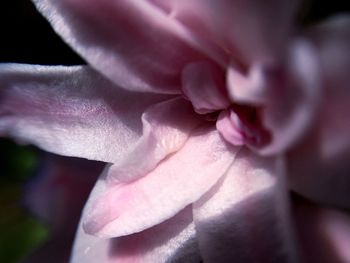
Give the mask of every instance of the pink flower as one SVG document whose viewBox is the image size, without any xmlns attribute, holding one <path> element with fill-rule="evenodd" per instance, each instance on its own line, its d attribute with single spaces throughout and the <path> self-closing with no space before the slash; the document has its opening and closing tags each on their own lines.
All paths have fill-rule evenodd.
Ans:
<svg viewBox="0 0 350 263">
<path fill-rule="evenodd" d="M 294 20 L 299 1 L 220 0 L 216 1 L 111 0 L 34 0 L 35 4 L 56 30 L 91 66 L 52 67 L 6 64 L 0 65 L 0 132 L 62 155 L 83 157 L 110 163 L 98 181 L 85 207 L 73 250 L 72 262 L 217 262 L 298 262 L 303 258 L 312 262 L 308 237 L 302 230 L 304 219 L 310 226 L 305 231 L 316 233 L 325 241 L 316 248 L 331 251 L 322 260 L 345 262 L 350 260 L 346 247 L 350 245 L 349 215 L 295 201 L 288 195 L 291 190 L 320 204 L 346 209 L 350 208 L 349 151 L 350 147 L 349 90 L 349 70 L 350 18 L 345 15 L 333 18 L 323 24 L 305 29 L 295 27 Z M 309 218 L 321 221 L 322 233 L 310 223 Z M 328 246 L 327 239 L 332 240 L 332 250 Z"/>
</svg>

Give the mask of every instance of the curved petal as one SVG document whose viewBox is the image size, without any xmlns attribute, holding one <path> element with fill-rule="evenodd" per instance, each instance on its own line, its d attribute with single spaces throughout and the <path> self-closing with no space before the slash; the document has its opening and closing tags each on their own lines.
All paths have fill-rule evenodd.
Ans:
<svg viewBox="0 0 350 263">
<path fill-rule="evenodd" d="M 106 183 L 104 175 L 100 178 L 88 201 L 84 221 L 84 229 L 88 233 L 103 237 L 114 237 L 131 234 L 151 227 L 173 216 L 182 209 L 202 196 L 225 172 L 233 160 L 237 149 L 225 144 L 215 129 L 206 127 L 196 130 L 180 150 L 160 163 L 155 169 L 145 176 L 133 182 L 114 184 Z"/>
<path fill-rule="evenodd" d="M 339 16 L 311 29 L 308 33 L 318 48 L 321 64 L 324 92 L 317 120 L 311 131 L 305 136 L 304 140 L 291 151 L 288 156 L 290 175 L 290 182 L 292 189 L 300 194 L 318 202 L 350 208 L 350 179 L 349 175 L 350 165 L 350 114 L 350 91 L 349 87 L 350 77 L 349 71 L 350 65 L 350 55 L 349 51 L 350 43 L 350 16 Z"/>
<path fill-rule="evenodd" d="M 350 244 L 350 214 L 346 211 L 331 209 L 317 206 L 302 200 L 294 201 L 293 210 L 293 214 L 296 224 L 298 236 L 298 241 L 300 245 L 301 251 L 304 257 L 302 262 L 309 263 L 317 262 L 330 263 L 336 262 L 343 263 L 350 262 L 350 254 L 349 250 Z"/>
<path fill-rule="evenodd" d="M 102 262 L 125 263 L 130 262 L 139 263 L 186 262 L 191 262 L 195 263 L 200 262 L 200 257 L 197 245 L 194 226 L 192 219 L 192 208 L 189 206 L 170 219 L 162 223 L 144 231 L 134 234 L 122 237 L 105 240 L 90 236 L 84 233 L 83 229 L 80 227 L 77 234 L 71 260 L 72 263 L 91 262 L 91 257 L 95 258 L 95 262 Z M 96 259 L 94 256 L 98 249 L 105 254 L 103 257 L 108 259 L 105 261 L 100 261 L 100 258 Z M 95 245 L 101 242 L 101 246 Z M 92 244 L 92 240 L 97 243 Z"/>
<path fill-rule="evenodd" d="M 142 116 L 143 130 L 143 134 L 137 142 L 124 156 L 124 158 L 117 162 L 111 168 L 110 176 L 107 178 L 111 183 L 115 182 L 128 181 L 144 175 L 154 169 L 158 163 L 168 155 L 177 151 L 183 146 L 191 132 L 203 122 L 193 110 L 191 104 L 181 97 L 178 97 L 173 99 L 159 103 L 148 108 Z"/>
<path fill-rule="evenodd" d="M 225 86 L 224 76 L 223 72 L 214 64 L 210 63 L 207 61 L 196 61 L 198 62 L 189 63 L 184 69 L 182 75 L 182 89 L 184 94 L 191 102 L 196 112 L 200 114 L 204 114 L 212 112 L 219 110 L 224 109 L 230 105 Z"/>
<path fill-rule="evenodd" d="M 198 237 L 199 247 L 204 260 L 206 262 L 296 262 L 298 257 L 292 234 L 292 229 L 289 219 L 289 205 L 286 188 L 284 184 L 284 166 L 281 158 L 261 158 L 246 148 L 242 148 L 226 175 L 208 192 L 199 200 L 194 203 L 194 221 Z"/>
<path fill-rule="evenodd" d="M 203 57 L 203 55 L 191 46 L 202 48 L 205 44 L 200 43 L 182 26 L 146 0 L 123 0 L 119 1 L 99 0 L 33 0 L 37 7 L 50 22 L 56 31 L 81 55 L 95 68 L 117 84 L 129 90 L 146 91 L 161 93 L 180 93 L 180 74 L 183 67 L 190 61 Z"/>
<path fill-rule="evenodd" d="M 248 75 L 243 75 L 236 71 L 233 66 L 228 69 L 228 86 L 231 97 L 234 102 L 260 108 L 259 112 L 262 126 L 264 130 L 268 131 L 271 135 L 270 142 L 263 144 L 247 144 L 253 149 L 259 153 L 265 155 L 269 155 L 279 153 L 284 151 L 299 140 L 310 127 L 315 118 L 315 115 L 319 106 L 321 91 L 319 77 L 319 63 L 315 49 L 306 39 L 297 39 L 291 44 L 283 63 L 275 67 L 270 68 L 258 63 L 252 66 Z"/>
<path fill-rule="evenodd" d="M 8 135 L 25 142 L 33 143 L 44 149 L 58 154 L 81 157 L 108 162 L 113 162 L 121 158 L 142 134 L 141 114 L 151 105 L 169 98 L 165 96 L 131 92 L 124 91 L 115 86 L 90 68 L 77 66 L 73 67 L 54 67 L 13 64 L 1 64 L 0 69 L 0 135 Z"/>
<path fill-rule="evenodd" d="M 281 50 L 281 49 L 288 41 L 288 37 L 292 30 L 293 21 L 299 1 L 297 0 L 286 0 L 282 1 L 278 0 L 267 1 L 253 0 L 193 0 L 181 1 L 149 0 L 160 6 L 168 14 L 190 28 L 195 34 L 199 34 L 216 43 L 229 53 L 232 56 L 247 66 L 252 62 L 258 60 L 262 62 L 271 62 Z"/>
</svg>

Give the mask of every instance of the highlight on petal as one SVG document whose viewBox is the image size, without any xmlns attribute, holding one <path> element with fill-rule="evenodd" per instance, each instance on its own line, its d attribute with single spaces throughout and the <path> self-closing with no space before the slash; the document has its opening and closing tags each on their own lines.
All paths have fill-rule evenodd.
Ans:
<svg viewBox="0 0 350 263">
<path fill-rule="evenodd" d="M 114 164 L 111 168 L 110 176 L 107 178 L 111 183 L 125 181 L 129 181 L 145 175 L 156 167 L 159 162 L 170 154 L 175 152 L 183 146 L 191 132 L 203 121 L 194 112 L 190 103 L 180 97 L 156 104 L 147 109 L 142 116 L 143 130 L 142 136 L 134 146 L 130 148 L 129 152 L 124 154 L 124 158 Z"/>
<path fill-rule="evenodd" d="M 337 210 L 316 205 L 299 198 L 294 198 L 293 207 L 293 215 L 296 225 L 299 246 L 303 255 L 303 262 L 308 263 L 318 262 L 329 263 L 337 262 L 342 263 L 350 262 L 350 253 L 349 249 L 350 245 L 350 215 L 348 211 Z"/>
<path fill-rule="evenodd" d="M 289 152 L 288 157 L 290 176 L 290 186 L 299 194 L 317 202 L 338 206 L 346 208 L 350 208 L 350 179 L 349 175 L 350 165 L 350 103 L 350 88 L 349 90 L 350 76 L 349 72 L 350 64 L 350 55 L 349 51 L 350 41 L 350 16 L 345 15 L 332 18 L 320 25 L 310 28 L 307 33 L 318 49 L 318 53 L 320 58 L 322 81 L 324 92 L 323 97 L 317 119 L 311 130 L 300 144 L 295 146 L 293 150 Z"/>
<path fill-rule="evenodd" d="M 202 127 L 193 132 L 185 144 L 180 150 L 161 162 L 157 167 L 145 176 L 133 182 L 113 184 L 106 182 L 106 177 L 102 176 L 99 180 L 88 201 L 84 217 L 84 228 L 87 233 L 102 237 L 115 237 L 135 233 L 156 225 L 173 216 L 185 207 L 195 201 L 211 188 L 226 171 L 234 158 L 237 148 L 226 144 L 214 128 Z M 113 168 L 108 172 L 113 173 Z"/>
<path fill-rule="evenodd" d="M 129 92 L 123 90 L 114 85 L 90 68 L 81 66 L 65 67 L 34 66 L 17 64 L 1 64 L 0 69 L 0 135 L 14 137 L 21 142 L 32 143 L 48 151 L 63 155 L 81 157 L 108 162 L 113 162 L 121 158 L 137 140 L 142 134 L 141 114 L 151 105 L 169 98 L 168 96 Z"/>
<path fill-rule="evenodd" d="M 205 262 L 295 262 L 299 262 L 292 232 L 292 226 L 289 220 L 289 202 L 285 184 L 284 163 L 280 157 L 264 158 L 256 155 L 246 148 L 242 148 L 237 154 L 235 160 L 226 174 L 217 184 L 200 199 L 194 203 L 194 221 L 201 253 Z"/>
<path fill-rule="evenodd" d="M 192 30 L 193 34 L 197 34 L 212 41 L 220 46 L 238 61 L 247 66 L 254 61 L 258 60 L 261 62 L 270 62 L 276 58 L 289 40 L 296 12 L 299 4 L 299 0 L 274 0 L 270 1 L 250 0 L 194 0 L 180 1 L 150 0 L 161 8 L 170 16 L 179 21 Z"/>
<path fill-rule="evenodd" d="M 141 263 L 182 262 L 197 263 L 201 260 L 198 249 L 194 226 L 192 219 L 192 207 L 188 206 L 173 217 L 158 225 L 138 233 L 122 237 L 105 240 L 91 236 L 85 233 L 80 226 L 76 238 L 71 261 L 73 263 L 90 262 L 92 256 L 93 258 L 99 249 L 104 254 L 103 257 L 107 260 L 102 262 L 124 263 L 128 262 Z M 95 245 L 99 243 L 100 241 L 101 245 Z M 100 258 L 97 259 L 100 263 Z"/>
<path fill-rule="evenodd" d="M 95 68 L 115 83 L 128 90 L 147 91 L 172 94 L 180 92 L 180 74 L 183 67 L 190 61 L 205 57 L 202 52 L 197 51 L 197 49 L 212 50 L 212 47 L 205 48 L 206 44 L 202 43 L 187 32 L 185 28 L 146 0 L 113 1 L 105 0 L 33 0 L 39 10 L 50 22 L 54 28 L 64 39 L 70 45 Z"/>
<path fill-rule="evenodd" d="M 224 78 L 223 72 L 219 67 L 214 64 L 207 61 L 196 61 L 198 62 L 189 63 L 184 69 L 182 73 L 182 90 L 184 94 L 191 102 L 196 112 L 200 114 L 204 114 L 212 112 L 219 110 L 224 109 L 230 105 L 230 102 L 226 93 L 225 83 Z"/>
</svg>

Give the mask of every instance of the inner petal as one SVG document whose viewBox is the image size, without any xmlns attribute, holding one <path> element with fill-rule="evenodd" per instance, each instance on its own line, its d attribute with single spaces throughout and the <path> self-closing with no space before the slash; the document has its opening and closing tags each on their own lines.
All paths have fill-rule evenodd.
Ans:
<svg viewBox="0 0 350 263">
<path fill-rule="evenodd" d="M 235 145 L 246 145 L 256 147 L 263 147 L 271 141 L 271 133 L 263 126 L 260 115 L 263 109 L 251 106 L 235 104 L 231 104 L 231 108 L 221 112 L 217 121 L 216 126 L 218 130 L 225 139 L 229 142 Z"/>
<path fill-rule="evenodd" d="M 220 67 L 213 63 L 208 61 L 198 61 L 189 64 L 182 70 L 182 91 L 184 96 L 191 101 L 195 111 L 200 114 L 205 114 L 226 108 L 231 104 L 226 90 L 224 71 Z"/>
</svg>

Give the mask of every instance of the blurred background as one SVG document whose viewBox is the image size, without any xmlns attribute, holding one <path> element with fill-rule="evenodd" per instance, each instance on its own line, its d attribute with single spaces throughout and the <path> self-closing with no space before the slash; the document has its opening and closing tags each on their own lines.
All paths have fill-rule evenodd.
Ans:
<svg viewBox="0 0 350 263">
<path fill-rule="evenodd" d="M 9 139 L 0 138 L 0 262 L 6 263 L 19 262 L 67 262 L 76 227 L 82 207 L 95 180 L 103 168 L 103 164 L 74 158 L 67 158 L 45 153 L 32 146 L 19 145 Z M 30 0 L 12 0 L 0 2 L 0 62 L 9 62 L 51 65 L 67 65 L 84 64 L 83 60 L 61 41 L 46 21 L 35 9 Z M 299 14 L 298 20 L 300 24 L 311 24 L 335 13 L 349 11 L 347 6 L 348 0 L 314 0 L 306 2 Z"/>
</svg>

